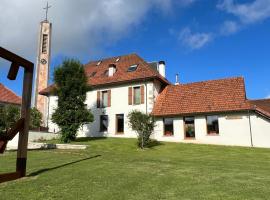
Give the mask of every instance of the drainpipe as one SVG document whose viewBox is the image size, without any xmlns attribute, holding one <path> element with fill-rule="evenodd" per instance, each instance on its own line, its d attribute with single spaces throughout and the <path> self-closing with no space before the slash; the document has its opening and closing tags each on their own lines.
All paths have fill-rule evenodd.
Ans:
<svg viewBox="0 0 270 200">
<path fill-rule="evenodd" d="M 47 108 L 47 121 L 46 119 L 47 123 L 47 127 L 49 130 L 49 116 L 50 112 L 49 114 L 50 101 L 50 97 L 48 95 Z"/>
<path fill-rule="evenodd" d="M 252 148 L 253 146 L 253 137 L 252 130 L 251 121 L 250 114 L 250 110 L 248 110 L 249 124 L 250 132 L 251 146 Z"/>
<path fill-rule="evenodd" d="M 146 96 L 145 94 L 146 100 L 145 99 L 146 107 L 146 115 L 148 113 L 147 108 L 148 110 L 147 103 L 147 98 L 148 100 L 147 92 L 148 94 L 147 88 L 147 84 L 145 80 L 145 86 L 146 90 L 145 88 L 146 92 Z"/>
</svg>

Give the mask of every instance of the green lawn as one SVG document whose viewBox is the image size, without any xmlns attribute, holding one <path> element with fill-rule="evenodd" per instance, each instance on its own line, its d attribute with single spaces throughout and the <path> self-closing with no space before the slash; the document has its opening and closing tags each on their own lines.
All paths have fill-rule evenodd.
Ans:
<svg viewBox="0 0 270 200">
<path fill-rule="evenodd" d="M 270 199 L 270 149 L 259 149 L 187 144 L 164 143 L 147 150 L 137 150 L 135 139 L 97 139 L 75 143 L 84 143 L 89 145 L 88 150 L 60 150 L 30 151 L 28 161 L 28 177 L 15 181 L 0 184 L 0 199 L 6 200 L 19 199 L 91 199 L 95 200 L 104 199 L 128 200 L 133 199 L 210 199 L 233 199 Z M 0 157 L 0 173 L 14 170 L 16 152 L 8 152 Z"/>
</svg>

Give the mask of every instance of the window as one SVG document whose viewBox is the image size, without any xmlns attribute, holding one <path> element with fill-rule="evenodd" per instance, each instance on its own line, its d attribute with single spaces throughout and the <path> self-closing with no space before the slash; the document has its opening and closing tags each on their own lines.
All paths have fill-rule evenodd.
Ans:
<svg viewBox="0 0 270 200">
<path fill-rule="evenodd" d="M 131 72 L 136 71 L 136 70 L 138 66 L 137 64 L 135 65 L 133 65 L 128 68 L 127 72 Z"/>
<path fill-rule="evenodd" d="M 124 114 L 117 114 L 116 117 L 116 131 L 119 135 L 120 134 L 124 133 Z"/>
<path fill-rule="evenodd" d="M 195 122 L 194 117 L 185 117 L 184 120 L 185 134 L 185 138 L 187 139 L 191 138 L 195 138 Z"/>
<path fill-rule="evenodd" d="M 139 87 L 134 87 L 133 90 L 133 95 L 134 93 L 133 100 L 134 104 L 140 104 L 141 102 L 141 88 Z"/>
<path fill-rule="evenodd" d="M 108 115 L 101 115 L 100 118 L 100 132 L 104 132 L 108 130 Z"/>
<path fill-rule="evenodd" d="M 170 136 L 174 135 L 173 119 L 174 118 L 164 118 L 164 135 L 166 136 Z"/>
<path fill-rule="evenodd" d="M 108 76 L 109 74 L 109 70 L 107 70 L 109 69 L 105 70 L 103 74 L 104 76 Z"/>
<path fill-rule="evenodd" d="M 90 77 L 94 77 L 97 72 L 93 72 L 88 76 Z"/>
<path fill-rule="evenodd" d="M 45 54 L 47 53 L 47 47 L 48 39 L 48 35 L 47 34 L 43 34 L 42 45 L 42 53 Z"/>
<path fill-rule="evenodd" d="M 99 66 L 102 62 L 103 61 L 98 61 L 96 65 L 97 66 Z"/>
<path fill-rule="evenodd" d="M 207 125 L 207 134 L 219 134 L 219 129 L 218 116 L 208 116 L 206 117 Z"/>
<path fill-rule="evenodd" d="M 102 96 L 101 105 L 104 109 L 104 107 L 108 107 L 108 91 L 102 91 Z"/>
</svg>

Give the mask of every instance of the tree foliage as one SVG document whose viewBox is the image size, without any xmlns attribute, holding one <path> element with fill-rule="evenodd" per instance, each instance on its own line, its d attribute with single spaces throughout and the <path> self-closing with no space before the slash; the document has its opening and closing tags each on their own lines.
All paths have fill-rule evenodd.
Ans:
<svg viewBox="0 0 270 200">
<path fill-rule="evenodd" d="M 29 128 L 32 129 L 36 129 L 40 127 L 42 123 L 42 114 L 38 109 L 34 107 L 35 108 L 31 108 L 30 113 L 30 121 Z"/>
<path fill-rule="evenodd" d="M 4 106 L 0 106 L 0 134 L 3 134 L 15 124 L 20 117 L 20 108 L 18 106 L 12 105 L 6 105 Z"/>
<path fill-rule="evenodd" d="M 11 105 L 3 105 L 5 106 L 0 106 L 0 135 L 2 132 L 2 134 L 6 133 L 6 131 L 14 126 L 15 123 L 19 120 L 20 116 L 20 108 L 19 106 Z M 31 108 L 30 111 L 30 122 L 29 126 L 31 130 L 32 129 L 39 128 L 42 122 L 42 114 L 35 108 Z"/>
<path fill-rule="evenodd" d="M 138 138 L 138 146 L 143 149 L 143 148 L 148 146 L 150 143 L 150 137 L 153 132 L 155 126 L 155 122 L 153 116 L 141 112 L 136 110 L 132 111 L 128 114 L 129 124 L 132 129 L 132 130 L 136 131 Z"/>
<path fill-rule="evenodd" d="M 72 59 L 67 59 L 59 66 L 58 66 L 54 72 L 54 80 L 56 87 L 54 92 L 58 97 L 58 106 L 52 116 L 52 121 L 58 125 L 61 130 L 61 140 L 66 143 L 72 141 L 76 139 L 76 135 L 79 127 L 86 123 L 93 122 L 93 116 L 91 112 L 87 109 L 84 103 L 86 99 L 86 94 L 90 89 L 90 88 L 87 82 L 87 78 L 85 74 L 84 67 L 79 61 Z"/>
</svg>

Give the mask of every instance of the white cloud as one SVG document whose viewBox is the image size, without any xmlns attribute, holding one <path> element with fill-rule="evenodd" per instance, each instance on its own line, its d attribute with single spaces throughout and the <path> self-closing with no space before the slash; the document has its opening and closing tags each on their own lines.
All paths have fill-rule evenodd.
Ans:
<svg viewBox="0 0 270 200">
<path fill-rule="evenodd" d="M 263 21 L 270 17 L 270 0 L 253 0 L 252 2 L 244 3 L 236 3 L 236 1 L 232 0 L 222 0 L 217 6 L 217 8 L 226 12 L 233 15 L 235 18 L 234 20 L 230 20 L 223 22 L 220 28 L 220 34 L 223 35 L 228 35 L 233 34 L 252 24 L 258 23 Z"/>
<path fill-rule="evenodd" d="M 103 49 L 108 46 L 127 36 L 134 28 L 142 23 L 146 18 L 148 12 L 156 10 L 162 13 L 170 12 L 173 7 L 174 2 L 171 0 L 97 0 L 78 0 L 74 1 L 70 0 L 52 0 L 48 3 L 53 6 L 49 11 L 48 18 L 52 23 L 53 28 L 52 35 L 52 55 L 60 54 L 71 56 L 81 57 L 86 54 L 89 58 Z M 42 8 L 46 5 L 46 1 L 42 0 L 1 0 L 0 9 L 0 42 L 1 46 L 5 47 L 27 58 L 33 60 L 36 55 L 39 22 L 44 19 L 44 11 Z M 190 4 L 195 0 L 179 0 L 180 4 L 185 6 Z"/>
<path fill-rule="evenodd" d="M 253 2 L 245 3 L 237 3 L 236 4 L 234 0 L 223 0 L 217 7 L 220 9 L 232 14 L 239 18 L 241 22 L 245 24 L 249 24 L 264 20 L 270 17 L 270 1 L 268 0 L 254 0 Z"/>
<path fill-rule="evenodd" d="M 265 97 L 265 98 L 269 98 L 270 100 L 270 94 Z"/>
<path fill-rule="evenodd" d="M 190 48 L 194 50 L 195 49 L 199 49 L 206 45 L 208 43 L 213 39 L 213 37 L 212 33 L 195 33 L 191 32 L 190 28 L 185 28 L 180 31 L 178 39 L 185 45 Z"/>
<path fill-rule="evenodd" d="M 221 36 L 222 35 L 228 35 L 238 32 L 240 30 L 241 26 L 240 24 L 234 21 L 225 21 L 222 25 L 220 29 Z"/>
</svg>

